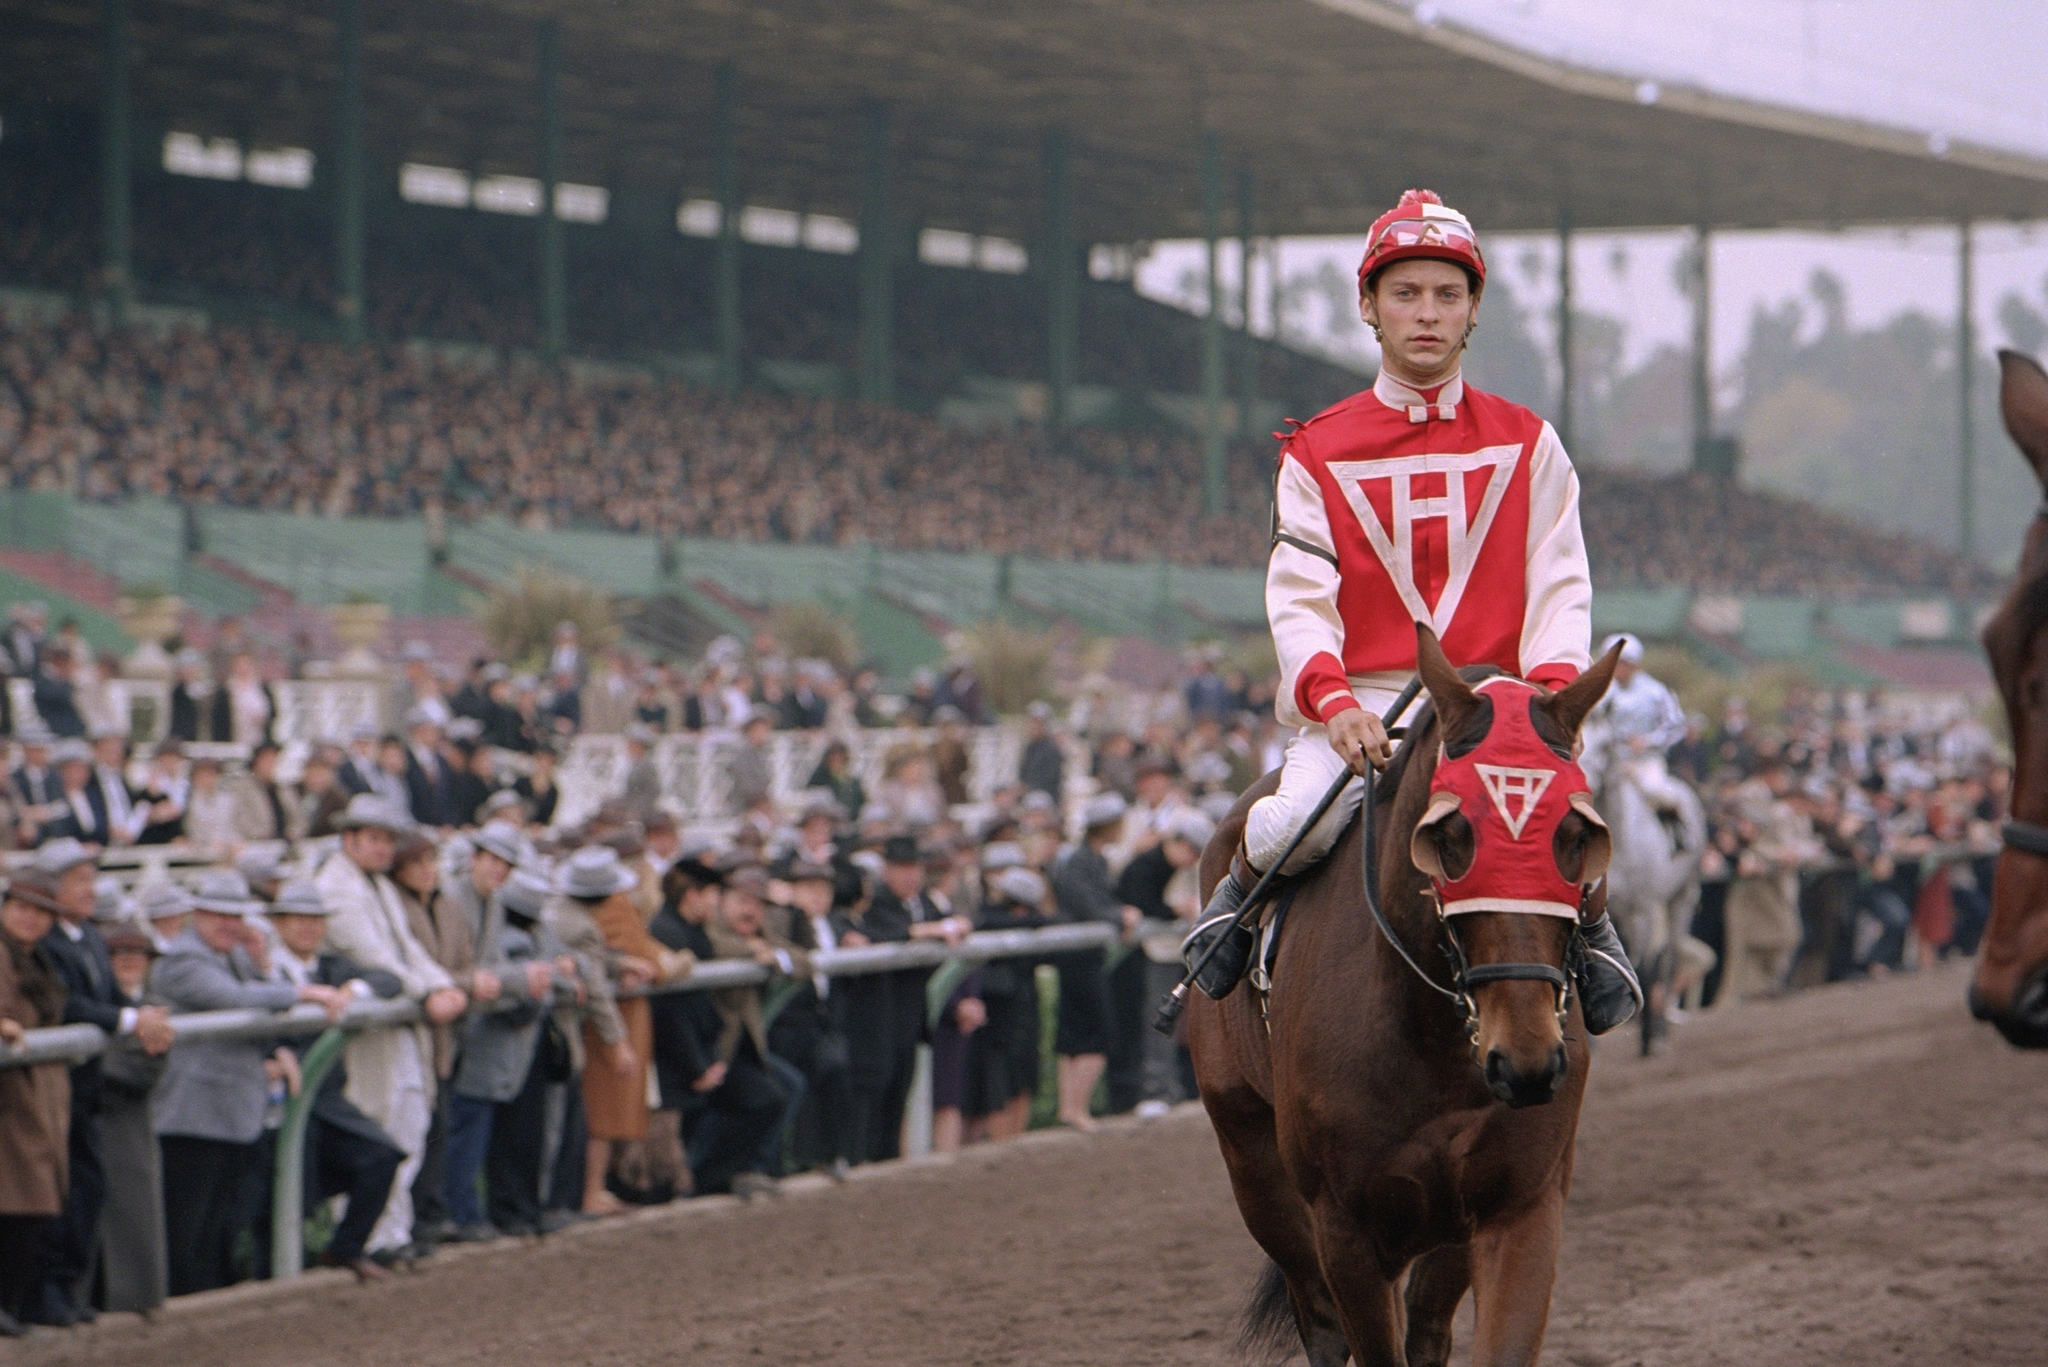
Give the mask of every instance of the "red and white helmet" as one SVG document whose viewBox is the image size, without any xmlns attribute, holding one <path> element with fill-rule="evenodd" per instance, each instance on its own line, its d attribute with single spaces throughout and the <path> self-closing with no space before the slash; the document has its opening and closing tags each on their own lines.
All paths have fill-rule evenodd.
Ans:
<svg viewBox="0 0 2048 1367">
<path fill-rule="evenodd" d="M 1357 275 L 1362 295 L 1369 276 L 1395 261 L 1420 258 L 1444 260 L 1473 271 L 1479 286 L 1485 283 L 1486 267 L 1474 229 L 1465 216 L 1445 206 L 1435 192 L 1424 189 L 1405 190 L 1397 206 L 1376 219 Z"/>
</svg>

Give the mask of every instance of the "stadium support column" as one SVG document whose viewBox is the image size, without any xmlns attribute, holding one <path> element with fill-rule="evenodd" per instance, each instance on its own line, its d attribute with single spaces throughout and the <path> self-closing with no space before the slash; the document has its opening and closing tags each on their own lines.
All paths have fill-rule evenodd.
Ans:
<svg viewBox="0 0 2048 1367">
<path fill-rule="evenodd" d="M 540 341 L 542 354 L 549 360 L 559 360 L 566 347 L 566 286 L 562 222 L 554 204 L 561 172 L 560 62 L 558 21 L 550 16 L 541 20 L 538 27 L 538 106 L 540 118 Z"/>
<path fill-rule="evenodd" d="M 895 241 L 890 200 L 890 109 L 884 102 L 870 99 L 864 103 L 861 121 L 861 165 L 862 181 L 858 289 L 859 329 L 859 396 L 867 402 L 885 405 L 894 404 L 893 281 Z"/>
<path fill-rule="evenodd" d="M 738 394 L 743 377 L 738 224 L 740 210 L 737 169 L 736 96 L 734 71 L 730 63 L 720 63 L 715 71 L 713 132 L 716 187 L 720 211 L 714 262 L 714 324 L 719 388 L 730 399 Z"/>
<path fill-rule="evenodd" d="M 1251 438 L 1254 430 L 1258 375 L 1257 346 L 1252 327 L 1252 243 L 1254 200 L 1254 187 L 1250 167 L 1242 167 L 1237 178 L 1237 224 L 1240 248 L 1239 312 L 1240 320 L 1238 379 L 1239 383 L 1238 430 L 1240 437 Z"/>
<path fill-rule="evenodd" d="M 103 0 L 103 63 L 101 83 L 101 211 L 103 235 L 103 282 L 105 298 L 115 322 L 123 320 L 132 297 L 130 158 L 131 135 L 129 89 L 128 20 L 127 0 Z"/>
<path fill-rule="evenodd" d="M 1697 471 L 1711 469 L 1716 463 L 1713 448 L 1713 400 L 1711 378 L 1711 240 L 1709 227 L 1703 222 L 1696 228 L 1691 266 L 1693 316 L 1691 398 L 1693 468 Z"/>
<path fill-rule="evenodd" d="M 1974 556 L 1975 528 L 1974 430 L 1972 409 L 1974 360 L 1973 295 L 1973 225 L 1967 217 L 1959 220 L 1957 347 L 1958 391 L 1958 506 L 1957 553 L 1967 560 Z"/>
<path fill-rule="evenodd" d="M 1205 242 L 1206 296 L 1207 312 L 1202 324 L 1201 376 L 1203 408 L 1204 512 L 1216 516 L 1225 510 L 1224 458 L 1225 450 L 1222 410 L 1225 383 L 1223 349 L 1223 303 L 1218 260 L 1222 194 L 1221 137 L 1212 130 L 1203 132 L 1200 163 L 1203 233 Z"/>
<path fill-rule="evenodd" d="M 1067 129 L 1062 126 L 1046 130 L 1042 152 L 1045 183 L 1044 264 L 1048 330 L 1048 426 L 1054 431 L 1064 431 L 1072 423 L 1072 393 L 1077 367 L 1078 335 L 1078 265 L 1073 234 L 1071 146 Z"/>
<path fill-rule="evenodd" d="M 1574 362 L 1573 325 L 1572 231 L 1568 208 L 1560 204 L 1558 239 L 1559 243 L 1557 345 L 1560 374 L 1560 385 L 1556 428 L 1560 441 L 1568 453 L 1573 450 Z"/>
<path fill-rule="evenodd" d="M 365 261 L 365 211 L 362 155 L 361 26 L 361 0 L 336 0 L 339 91 L 335 153 L 334 211 L 336 316 L 344 342 L 358 345 L 366 338 Z"/>
</svg>

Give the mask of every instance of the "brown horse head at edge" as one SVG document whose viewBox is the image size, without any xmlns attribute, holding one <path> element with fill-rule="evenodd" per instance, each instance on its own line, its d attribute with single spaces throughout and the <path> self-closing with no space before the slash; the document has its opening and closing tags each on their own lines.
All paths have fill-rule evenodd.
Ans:
<svg viewBox="0 0 2048 1367">
<path fill-rule="evenodd" d="M 2021 822 L 2048 826 L 2048 630 L 2048 516 L 2035 516 L 2026 534 L 2012 588 L 1986 625 L 1981 638 L 2008 717 L 2014 761 L 2010 794 L 2011 818 Z M 2048 1048 L 2048 856 L 2008 847 L 1999 855 L 1994 882 L 1992 910 L 1968 999 L 1974 1016 L 1991 1021 L 2012 1044 L 2029 1048 Z M 2037 476 L 2048 487 L 2048 374 L 2030 357 L 2005 349 L 2001 354 L 2000 406 L 2005 426 Z"/>
<path fill-rule="evenodd" d="M 1554 989 L 1542 981 L 1523 979 L 1484 983 L 1471 991 L 1478 1016 L 1474 1040 L 1490 1093 L 1512 1107 L 1548 1103 L 1569 1064 Z M 1572 923 L 1559 917 L 1480 911 L 1456 917 L 1459 940 L 1469 964 L 1562 963 Z M 1434 631 L 1418 623 L 1417 670 L 1431 701 L 1441 741 L 1454 749 L 1462 738 L 1478 743 L 1493 713 L 1485 698 L 1449 662 Z M 1565 689 L 1538 697 L 1530 715 L 1544 742 L 1569 754 L 1585 718 L 1608 688 L 1621 651 L 1617 645 Z M 1407 844 L 1419 870 L 1456 879 L 1471 867 L 1477 853 L 1472 825 L 1454 808 L 1435 820 L 1426 815 Z M 1567 881 L 1586 886 L 1600 881 L 1612 852 L 1606 827 L 1575 806 L 1561 821 L 1552 840 L 1552 856 Z"/>
</svg>

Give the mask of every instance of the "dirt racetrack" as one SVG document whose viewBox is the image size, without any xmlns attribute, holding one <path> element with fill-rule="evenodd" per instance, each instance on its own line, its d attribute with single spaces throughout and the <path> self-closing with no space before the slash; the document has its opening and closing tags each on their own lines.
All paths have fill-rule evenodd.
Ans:
<svg viewBox="0 0 2048 1367">
<path fill-rule="evenodd" d="M 1116 1126 L 1092 1138 L 1056 1132 L 946 1160 L 868 1170 L 843 1188 L 802 1180 L 781 1201 L 745 1208 L 725 1199 L 654 1211 L 533 1244 L 448 1253 L 416 1275 L 367 1290 L 327 1273 L 292 1288 L 250 1287 L 183 1302 L 151 1323 L 117 1315 L 88 1330 L 0 1346 L 0 1364 L 134 1363 L 155 1367 L 482 1367 L 570 1364 L 1067 1364 L 1083 1367 L 1229 1363 L 1230 1321 L 1259 1257 L 1235 1216 L 1204 1118 L 1192 1107 L 1158 1121 Z M 2019 1055 L 1964 1015 L 1962 969 L 1940 969 L 1883 983 L 1821 990 L 1689 1024 L 1669 1057 L 1642 1062 L 1609 1045 L 1595 1064 L 1546 1361 L 1579 1367 L 1927 1363 L 2048 1363 L 2048 1055 Z"/>
</svg>

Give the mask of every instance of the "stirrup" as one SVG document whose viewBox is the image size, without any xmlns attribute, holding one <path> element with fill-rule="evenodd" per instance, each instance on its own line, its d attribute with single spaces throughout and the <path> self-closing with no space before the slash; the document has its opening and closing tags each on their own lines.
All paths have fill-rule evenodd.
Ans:
<svg viewBox="0 0 2048 1367">
<path fill-rule="evenodd" d="M 1235 924 L 1255 878 L 1241 881 L 1239 872 L 1251 873 L 1241 858 L 1234 859 L 1230 870 L 1215 888 L 1202 918 L 1181 944 L 1184 961 L 1191 969 L 1219 936 L 1225 940 L 1194 978 L 1195 986 L 1211 999 L 1221 1000 L 1231 992 L 1247 972 L 1253 953 L 1255 936 L 1252 929 Z"/>
<path fill-rule="evenodd" d="M 1608 915 L 1603 913 L 1597 922 L 1582 925 L 1583 949 L 1574 973 L 1585 1026 L 1589 1035 L 1600 1036 L 1628 1021 L 1644 1007 L 1644 994 L 1626 951 Z"/>
</svg>

